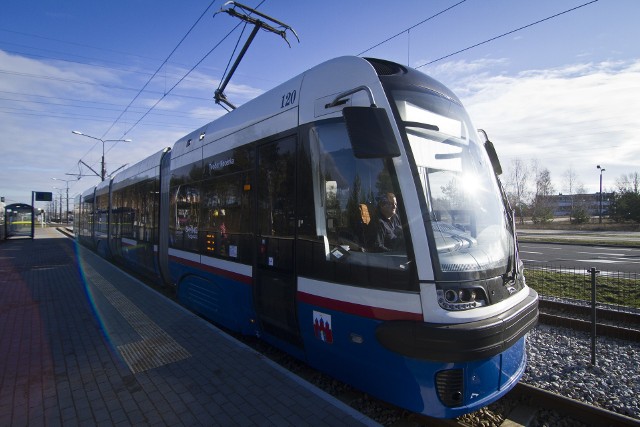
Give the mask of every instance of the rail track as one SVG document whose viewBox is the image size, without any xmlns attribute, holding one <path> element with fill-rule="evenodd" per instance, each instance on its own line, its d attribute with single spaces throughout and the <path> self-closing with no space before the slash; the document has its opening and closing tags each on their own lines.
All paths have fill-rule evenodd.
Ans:
<svg viewBox="0 0 640 427">
<path fill-rule="evenodd" d="M 402 418 L 390 426 L 397 427 L 455 426 L 463 427 L 480 425 L 485 426 L 508 427 L 523 426 L 527 427 L 563 425 L 568 427 L 579 426 L 640 427 L 640 420 L 629 417 L 584 403 L 520 382 L 510 393 L 502 399 L 511 402 L 502 405 L 510 409 L 507 415 L 501 418 L 501 414 L 491 414 L 491 405 L 484 415 L 480 418 L 473 414 L 453 420 L 438 420 L 414 414 Z"/>
<path fill-rule="evenodd" d="M 575 400 L 520 382 L 507 396 L 522 402 L 512 413 L 502 425 L 523 425 L 527 426 L 540 425 L 552 420 L 545 420 L 546 412 L 552 409 L 565 419 L 564 425 L 572 425 L 571 420 L 590 426 L 631 426 L 640 427 L 640 420 L 622 415 L 605 409 L 600 408 Z M 508 421 L 516 424 L 507 424 Z"/>
<path fill-rule="evenodd" d="M 591 306 L 576 304 L 566 302 L 545 300 L 541 299 L 539 303 L 540 312 L 539 321 L 548 325 L 565 327 L 580 331 L 592 331 L 591 310 Z M 640 342 L 640 314 L 632 312 L 617 310 L 605 307 L 597 307 L 596 312 L 596 334 L 616 338 L 632 341 Z"/>
</svg>

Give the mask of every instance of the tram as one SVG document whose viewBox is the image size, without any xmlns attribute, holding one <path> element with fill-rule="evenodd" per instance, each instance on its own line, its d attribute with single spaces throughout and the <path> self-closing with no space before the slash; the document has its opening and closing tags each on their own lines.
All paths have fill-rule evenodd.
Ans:
<svg viewBox="0 0 640 427">
<path fill-rule="evenodd" d="M 231 330 L 259 337 L 356 388 L 411 411 L 442 418 L 452 418 L 484 407 L 507 393 L 518 382 L 526 366 L 525 338 L 538 319 L 538 294 L 526 285 L 517 249 L 513 217 L 497 176 L 501 169 L 491 143 L 473 125 L 459 99 L 441 83 L 411 68 L 379 59 L 340 57 L 319 65 L 196 130 L 166 148 L 82 194 L 77 200 L 74 226 L 77 239 L 107 257 L 170 286 L 184 306 Z"/>
</svg>

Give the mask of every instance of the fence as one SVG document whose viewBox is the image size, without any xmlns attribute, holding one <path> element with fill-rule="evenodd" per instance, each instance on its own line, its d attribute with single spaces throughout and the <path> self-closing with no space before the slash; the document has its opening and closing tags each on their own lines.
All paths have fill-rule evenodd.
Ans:
<svg viewBox="0 0 640 427">
<path fill-rule="evenodd" d="M 615 311 L 640 314 L 640 275 L 636 273 L 628 273 L 612 271 L 597 272 L 594 279 L 592 269 L 567 268 L 560 266 L 537 266 L 525 265 L 525 275 L 527 284 L 538 292 L 542 301 L 558 301 L 583 306 L 591 306 L 592 294 L 595 285 L 595 295 L 597 306 Z"/>
<path fill-rule="evenodd" d="M 600 272 L 594 268 L 584 269 L 546 266 L 525 266 L 525 275 L 527 284 L 538 292 L 540 298 L 541 322 L 559 325 L 569 325 L 569 329 L 579 332 L 589 332 L 591 339 L 591 363 L 596 366 L 597 347 L 596 342 L 598 334 L 640 342 L 640 279 L 639 274 L 610 271 Z"/>
</svg>

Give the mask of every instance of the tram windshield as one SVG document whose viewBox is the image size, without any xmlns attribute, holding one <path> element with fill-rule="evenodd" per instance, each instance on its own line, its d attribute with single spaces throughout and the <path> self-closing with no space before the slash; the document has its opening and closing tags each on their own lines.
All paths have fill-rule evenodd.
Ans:
<svg viewBox="0 0 640 427">
<path fill-rule="evenodd" d="M 398 112 L 408 139 L 417 169 L 421 188 L 427 203 L 426 222 L 437 247 L 437 256 L 442 274 L 484 271 L 505 272 L 514 243 L 506 221 L 506 212 L 490 161 L 478 136 L 463 107 L 454 102 L 435 93 L 404 90 L 396 90 L 393 94 Z"/>
</svg>

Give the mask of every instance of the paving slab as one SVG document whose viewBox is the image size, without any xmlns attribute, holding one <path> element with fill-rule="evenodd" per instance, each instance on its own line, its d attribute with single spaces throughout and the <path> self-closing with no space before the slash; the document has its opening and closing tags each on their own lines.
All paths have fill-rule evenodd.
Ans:
<svg viewBox="0 0 640 427">
<path fill-rule="evenodd" d="M 76 246 L 73 241 L 53 228 L 37 228 L 35 238 L 15 238 L 0 243 L 0 426 L 117 425 L 192 426 L 279 425 L 339 426 L 378 425 L 370 419 L 283 368 L 84 248 Z"/>
</svg>

